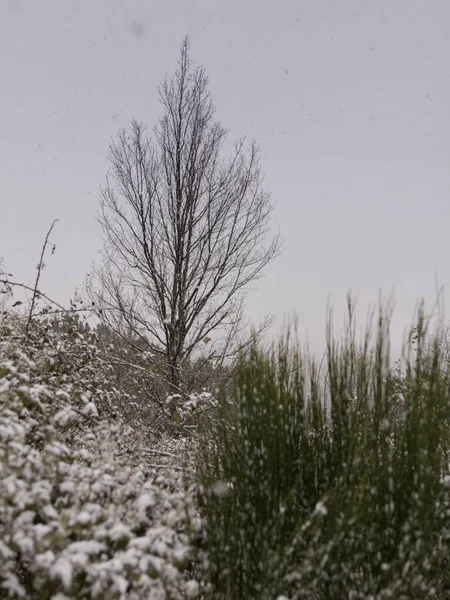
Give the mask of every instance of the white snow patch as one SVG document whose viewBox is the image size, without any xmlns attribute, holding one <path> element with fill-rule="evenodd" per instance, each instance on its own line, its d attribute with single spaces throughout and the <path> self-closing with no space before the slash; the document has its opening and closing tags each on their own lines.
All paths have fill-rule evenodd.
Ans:
<svg viewBox="0 0 450 600">
<path fill-rule="evenodd" d="M 323 502 L 318 502 L 315 507 L 315 513 L 319 514 L 321 516 L 326 516 L 328 512 L 326 507 Z"/>
<path fill-rule="evenodd" d="M 65 589 L 69 589 L 71 585 L 72 581 L 73 568 L 71 562 L 67 558 L 61 557 L 55 563 L 51 568 L 49 573 L 54 577 L 60 579 Z"/>
<path fill-rule="evenodd" d="M 185 593 L 187 598 L 193 598 L 199 595 L 199 586 L 197 582 L 198 581 L 192 580 L 187 582 L 186 581 L 185 589 Z"/>
<path fill-rule="evenodd" d="M 450 475 L 445 475 L 441 480 L 441 484 L 445 487 L 450 488 Z"/>
<path fill-rule="evenodd" d="M 91 540 L 87 541 L 72 542 L 67 548 L 68 552 L 78 553 L 82 553 L 90 555 L 99 553 L 107 549 L 106 548 L 105 544 Z"/>
</svg>

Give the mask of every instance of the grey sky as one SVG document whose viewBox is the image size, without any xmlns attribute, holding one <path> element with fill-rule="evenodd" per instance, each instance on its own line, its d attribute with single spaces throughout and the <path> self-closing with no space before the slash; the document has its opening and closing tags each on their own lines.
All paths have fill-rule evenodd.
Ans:
<svg viewBox="0 0 450 600">
<path fill-rule="evenodd" d="M 207 68 L 220 122 L 229 127 L 231 139 L 245 135 L 260 141 L 267 188 L 276 203 L 272 225 L 285 236 L 285 252 L 268 270 L 248 302 L 248 315 L 298 312 L 300 331 L 307 330 L 313 347 L 321 347 L 328 295 L 339 317 L 349 288 L 358 296 L 362 312 L 377 299 L 380 288 L 387 294 L 395 289 L 397 333 L 410 321 L 417 298 L 424 295 L 430 306 L 435 296 L 435 277 L 448 288 L 450 248 L 450 75 L 447 69 L 450 52 L 450 2 L 446 0 L 280 0 L 274 2 L 255 0 L 124 1 L 0 0 L 0 64 L 3 83 L 0 96 L 0 255 L 17 280 L 33 282 L 43 236 L 54 218 L 61 218 L 52 238 L 58 249 L 48 261 L 41 288 L 64 304 L 81 284 L 101 244 L 99 226 L 93 221 L 106 172 L 108 145 L 118 128 L 129 124 L 133 116 L 152 126 L 161 114 L 156 88 L 166 73 L 174 70 L 183 35 L 191 35 L 193 60 Z"/>
</svg>

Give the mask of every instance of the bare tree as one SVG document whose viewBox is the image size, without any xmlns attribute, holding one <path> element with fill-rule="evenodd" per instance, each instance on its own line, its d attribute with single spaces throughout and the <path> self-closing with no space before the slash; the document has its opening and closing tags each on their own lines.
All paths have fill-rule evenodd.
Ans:
<svg viewBox="0 0 450 600">
<path fill-rule="evenodd" d="M 269 194 L 263 190 L 258 147 L 254 142 L 246 152 L 243 139 L 237 142 L 230 158 L 225 161 L 220 156 L 228 131 L 214 120 L 215 107 L 208 88 L 208 78 L 203 68 L 194 68 L 190 56 L 189 39 L 183 41 L 177 70 L 172 77 L 167 77 L 159 89 L 159 98 L 165 112 L 149 137 L 143 124 L 133 120 L 130 130 L 122 129 L 110 147 L 111 168 L 103 191 L 99 218 L 104 234 L 103 262 L 95 269 L 88 285 L 88 292 L 108 325 L 125 337 L 139 338 L 168 368 L 168 379 L 174 391 L 181 387 L 183 366 L 198 347 L 212 347 L 220 332 L 226 344 L 210 353 L 218 357 L 230 351 L 230 330 L 236 335 L 242 327 L 243 303 L 249 284 L 261 276 L 264 267 L 276 257 L 281 245 L 279 236 L 275 236 L 267 245 L 263 245 L 269 231 L 269 219 L 272 209 Z"/>
</svg>

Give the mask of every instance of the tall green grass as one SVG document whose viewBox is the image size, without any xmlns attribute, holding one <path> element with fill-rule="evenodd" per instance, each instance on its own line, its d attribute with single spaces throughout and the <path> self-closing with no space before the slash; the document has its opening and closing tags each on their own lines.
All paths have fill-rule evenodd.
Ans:
<svg viewBox="0 0 450 600">
<path fill-rule="evenodd" d="M 450 372 L 439 334 L 429 336 L 423 314 L 405 345 L 402 369 L 392 367 L 389 355 L 389 314 L 381 309 L 374 334 L 369 326 L 361 344 L 356 337 L 351 303 L 346 331 L 338 342 L 329 332 L 325 368 L 321 370 L 314 361 L 305 359 L 288 334 L 269 352 L 263 352 L 255 344 L 238 362 L 232 395 L 222 395 L 214 430 L 206 434 L 198 454 L 198 480 L 200 484 L 200 509 L 206 526 L 201 555 L 208 558 L 197 566 L 206 583 L 205 597 L 231 599 L 276 599 L 280 594 L 292 599 L 450 598 L 449 548 L 450 534 L 450 496 L 445 477 L 449 475 L 450 423 Z"/>
</svg>

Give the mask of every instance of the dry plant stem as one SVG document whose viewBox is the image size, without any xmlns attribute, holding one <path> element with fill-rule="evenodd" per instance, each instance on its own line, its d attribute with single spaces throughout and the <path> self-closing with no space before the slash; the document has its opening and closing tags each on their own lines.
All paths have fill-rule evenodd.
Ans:
<svg viewBox="0 0 450 600">
<path fill-rule="evenodd" d="M 45 252 L 48 242 L 49 237 L 58 219 L 55 219 L 47 232 L 41 253 L 40 260 L 38 264 L 37 275 L 35 283 L 33 290 L 33 294 L 27 323 L 25 332 L 25 336 L 27 337 L 32 318 L 36 300 L 37 297 L 43 295 L 38 291 L 38 287 L 40 278 L 44 263 L 43 262 Z"/>
<path fill-rule="evenodd" d="M 153 454 L 157 454 L 159 455 L 177 459 L 178 461 L 179 457 L 180 456 L 175 455 L 175 454 L 164 451 L 162 451 L 150 448 L 151 449 L 147 449 L 147 453 Z"/>
<path fill-rule="evenodd" d="M 56 312 L 67 312 L 67 310 L 61 305 L 55 301 L 50 298 L 45 294 L 36 289 L 36 285 L 34 288 L 18 282 L 14 282 L 7 279 L 0 279 L 0 283 L 6 286 L 20 287 L 26 290 L 34 292 L 37 296 L 43 298 L 50 303 L 59 308 L 59 311 L 53 311 Z"/>
</svg>

